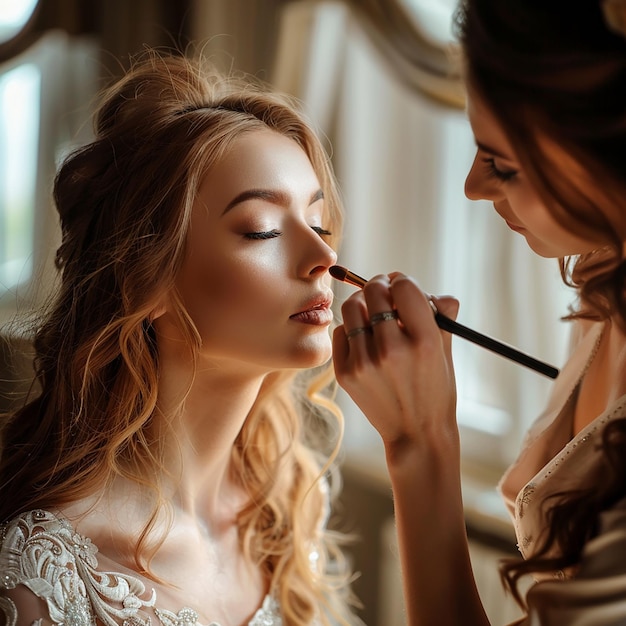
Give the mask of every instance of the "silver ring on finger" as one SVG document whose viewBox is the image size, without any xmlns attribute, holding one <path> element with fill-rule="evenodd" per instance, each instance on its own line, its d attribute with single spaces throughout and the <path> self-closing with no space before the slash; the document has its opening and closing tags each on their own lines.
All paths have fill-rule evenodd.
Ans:
<svg viewBox="0 0 626 626">
<path fill-rule="evenodd" d="M 367 334 L 371 333 L 371 329 L 368 325 L 368 327 L 357 327 L 349 331 L 346 335 L 346 339 L 349 341 L 356 336 L 362 334 Z"/>
<path fill-rule="evenodd" d="M 379 323 L 388 321 L 397 320 L 398 318 L 398 313 L 394 309 L 389 311 L 385 311 L 375 314 L 370 317 L 370 323 L 372 327 Z"/>
</svg>

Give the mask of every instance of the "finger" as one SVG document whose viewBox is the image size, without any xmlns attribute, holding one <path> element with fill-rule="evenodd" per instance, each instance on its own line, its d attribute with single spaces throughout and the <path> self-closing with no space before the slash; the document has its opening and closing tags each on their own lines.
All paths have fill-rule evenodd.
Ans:
<svg viewBox="0 0 626 626">
<path fill-rule="evenodd" d="M 450 319 L 455 320 L 458 314 L 459 306 L 459 301 L 450 296 L 431 296 L 431 299 L 438 312 Z M 451 354 L 452 334 L 448 332 L 443 332 L 442 335 L 443 342 L 447 352 Z"/>
<path fill-rule="evenodd" d="M 446 295 L 444 296 L 430 296 L 438 311 L 443 315 L 453 320 L 457 319 L 459 308 L 459 302 L 456 298 Z"/>
<path fill-rule="evenodd" d="M 367 355 L 369 350 L 368 345 L 371 332 L 367 310 L 362 292 L 357 292 L 345 301 L 342 306 L 342 314 L 344 331 L 348 352 L 363 357 Z"/>
<path fill-rule="evenodd" d="M 400 328 L 398 320 L 398 314 L 395 307 L 390 290 L 390 281 L 388 276 L 380 275 L 372 278 L 368 283 L 363 290 L 375 341 L 378 349 L 399 336 L 398 332 Z"/>
<path fill-rule="evenodd" d="M 344 326 L 342 325 L 334 329 L 332 337 L 332 353 L 335 375 L 338 380 L 341 379 L 341 375 L 346 369 L 349 353 L 349 347 Z"/>
<path fill-rule="evenodd" d="M 390 293 L 403 325 L 410 336 L 416 339 L 429 330 L 432 331 L 436 326 L 432 307 L 429 302 L 429 295 L 422 291 L 414 279 L 401 273 L 394 273 L 390 283 Z"/>
</svg>

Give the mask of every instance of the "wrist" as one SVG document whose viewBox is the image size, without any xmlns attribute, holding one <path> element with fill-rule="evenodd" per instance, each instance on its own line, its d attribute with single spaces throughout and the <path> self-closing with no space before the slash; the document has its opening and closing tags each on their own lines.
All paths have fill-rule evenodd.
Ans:
<svg viewBox="0 0 626 626">
<path fill-rule="evenodd" d="M 404 437 L 384 444 L 386 463 L 391 480 L 400 479 L 407 477 L 409 481 L 418 481 L 425 476 L 432 480 L 438 477 L 454 477 L 455 483 L 460 477 L 460 444 L 457 428 L 450 430 L 442 429 L 428 436 L 424 434 L 417 438 Z"/>
</svg>

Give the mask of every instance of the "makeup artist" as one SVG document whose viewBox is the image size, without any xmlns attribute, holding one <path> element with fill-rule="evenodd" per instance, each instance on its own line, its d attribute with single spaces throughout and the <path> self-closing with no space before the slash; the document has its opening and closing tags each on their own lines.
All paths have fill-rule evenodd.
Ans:
<svg viewBox="0 0 626 626">
<path fill-rule="evenodd" d="M 522 601 L 528 612 L 523 625 L 546 626 L 626 625 L 626 2 L 622 0 L 462 0 L 457 16 L 457 26 L 464 53 L 467 89 L 467 111 L 478 149 L 466 182 L 466 194 L 473 199 L 490 199 L 497 213 L 541 256 L 558 258 L 565 280 L 578 291 L 577 307 L 567 317 L 575 327 L 576 346 L 556 381 L 549 404 L 533 425 L 517 460 L 501 480 L 500 488 L 511 513 L 523 558 L 503 565 L 505 584 L 517 595 L 518 578 L 529 573 L 537 580 Z M 472 577 L 461 501 L 458 432 L 455 417 L 455 381 L 450 349 L 451 335 L 437 328 L 427 297 L 412 278 L 396 274 L 373 278 L 343 304 L 343 324 L 334 334 L 334 357 L 337 378 L 383 436 L 394 494 L 409 625 L 482 625 L 488 624 Z M 442 313 L 454 318 L 458 305 L 452 298 L 439 298 L 435 304 Z M 391 313 L 381 321 L 380 312 L 397 312 L 398 322 Z"/>
<path fill-rule="evenodd" d="M 64 236 L 56 258 L 61 271 L 59 291 L 35 329 L 36 370 L 40 393 L 2 421 L 0 471 L 0 624 L 11 626 L 197 626 L 320 626 L 360 624 L 351 609 L 349 570 L 340 552 L 340 538 L 325 527 L 331 497 L 336 491 L 333 468 L 342 416 L 330 398 L 332 297 L 330 269 L 343 222 L 328 155 L 292 102 L 253 83 L 219 76 L 208 64 L 150 51 L 136 61 L 128 74 L 103 94 L 96 119 L 94 140 L 64 160 L 53 189 Z"/>
</svg>

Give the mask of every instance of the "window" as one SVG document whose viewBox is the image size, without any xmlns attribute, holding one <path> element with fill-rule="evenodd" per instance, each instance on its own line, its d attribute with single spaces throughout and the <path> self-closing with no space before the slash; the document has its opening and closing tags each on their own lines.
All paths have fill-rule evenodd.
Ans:
<svg viewBox="0 0 626 626">
<path fill-rule="evenodd" d="M 40 90 L 41 86 L 41 72 L 34 64 L 25 62 L 15 66 L 8 64 L 0 74 L 0 295 L 21 282 L 28 281 L 32 273 L 32 254 L 33 248 L 35 192 L 37 177 Z M 33 14 L 38 0 L 0 0 L 0 43 L 7 42 L 18 37 Z"/>
<path fill-rule="evenodd" d="M 0 0 L 0 41 L 7 41 L 17 35 L 25 25 L 35 10 L 38 0 Z"/>
<path fill-rule="evenodd" d="M 452 16 L 457 4 L 457 0 L 402 0 L 400 4 L 404 4 L 409 14 L 413 16 L 415 24 L 420 32 L 434 45 L 441 47 L 445 47 L 453 41 L 452 26 Z"/>
<path fill-rule="evenodd" d="M 39 135 L 41 72 L 33 63 L 24 63 L 0 75 L 0 294 L 30 280 L 33 264 L 35 196 L 37 180 L 37 159 Z"/>
<path fill-rule="evenodd" d="M 47 296 L 55 281 L 55 271 L 52 261 L 59 242 L 58 219 L 51 200 L 51 185 L 60 156 L 91 137 L 89 106 L 98 87 L 98 53 L 95 41 L 87 38 L 74 39 L 60 31 L 48 31 L 26 50 L 0 66 L 0 325 L 14 318 L 16 311 L 25 313 Z"/>
</svg>

